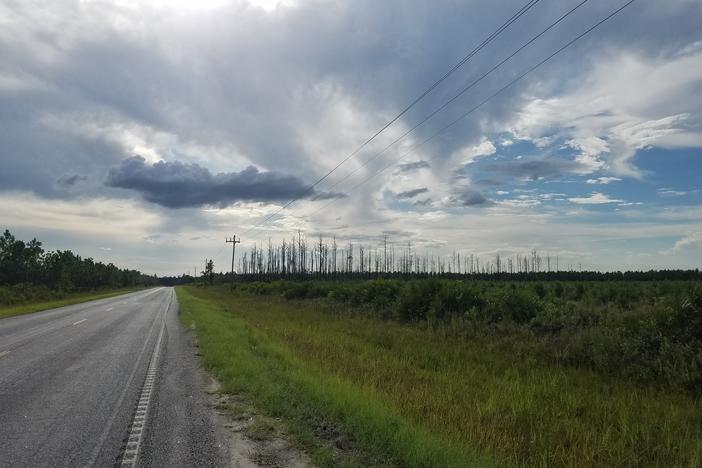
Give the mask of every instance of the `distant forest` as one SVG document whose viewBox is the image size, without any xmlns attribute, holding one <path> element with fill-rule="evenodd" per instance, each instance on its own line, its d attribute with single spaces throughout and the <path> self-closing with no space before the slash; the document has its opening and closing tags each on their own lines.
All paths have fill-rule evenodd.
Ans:
<svg viewBox="0 0 702 468">
<path fill-rule="evenodd" d="M 397 247 L 384 242 L 379 249 L 350 244 L 338 247 L 335 240 L 329 245 L 321 239 L 311 244 L 300 235 L 295 239 L 277 246 L 270 244 L 265 248 L 255 247 L 237 256 L 238 266 L 234 281 L 269 281 L 282 279 L 301 280 L 334 280 L 392 278 L 397 279 L 429 278 L 529 281 L 591 281 L 702 280 L 701 270 L 665 270 L 610 272 L 583 271 L 563 268 L 556 256 L 543 256 L 535 251 L 505 259 L 498 255 L 490 261 L 480 260 L 477 256 L 455 253 L 444 257 L 421 255 L 412 250 L 411 246 Z M 133 269 L 122 269 L 111 263 L 106 264 L 91 258 L 85 258 L 68 250 L 45 251 L 39 240 L 23 241 L 17 239 L 6 229 L 0 238 L 0 286 L 33 285 L 67 292 L 108 288 L 184 284 L 193 282 L 216 283 L 232 282 L 231 273 L 216 273 L 212 260 L 207 261 L 198 279 L 189 275 L 160 277 L 150 276 Z"/>
<path fill-rule="evenodd" d="M 146 275 L 136 270 L 121 269 L 111 263 L 106 264 L 89 258 L 83 258 L 69 250 L 44 251 L 42 243 L 36 239 L 27 242 L 17 239 L 6 229 L 0 238 L 0 286 L 34 285 L 67 292 L 108 288 L 120 288 L 155 285 L 159 284 L 158 277 Z"/>
<path fill-rule="evenodd" d="M 426 278 L 525 281 L 646 281 L 675 280 L 702 280 L 702 273 L 699 269 L 689 270 L 664 270 L 603 272 L 582 270 L 579 264 L 567 263 L 557 255 L 545 255 L 535 250 L 507 257 L 496 254 L 493 258 L 457 252 L 441 256 L 415 250 L 411 244 L 399 245 L 389 243 L 387 238 L 382 239 L 381 244 L 371 247 L 353 243 L 339 244 L 334 238 L 330 243 L 321 238 L 311 242 L 299 233 L 294 237 L 277 245 L 269 241 L 267 246 L 255 246 L 237 253 L 235 261 L 237 267 L 232 278 L 231 272 L 217 273 L 211 259 L 206 260 L 198 281 L 206 283 L 218 283 L 236 281 L 271 281 L 285 279 L 298 281 L 311 280 L 417 279 Z M 161 278 L 162 284 L 171 285 L 190 283 L 197 280 L 189 275 Z"/>
<path fill-rule="evenodd" d="M 299 233 L 294 237 L 277 245 L 269 241 L 267 246 L 254 246 L 237 257 L 239 277 L 253 280 L 287 278 L 304 279 L 335 279 L 392 277 L 438 277 L 452 278 L 469 277 L 481 279 L 534 279 L 586 280 L 621 279 L 641 280 L 682 279 L 702 279 L 699 270 L 678 270 L 635 272 L 610 272 L 584 271 L 579 263 L 565 262 L 557 255 L 544 254 L 535 250 L 510 256 L 496 254 L 491 258 L 473 254 L 456 252 L 446 255 L 437 255 L 427 252 L 419 252 L 410 244 L 391 244 L 385 236 L 379 245 L 371 246 L 352 243 L 338 244 L 335 238 L 329 242 L 320 237 L 312 242 Z"/>
</svg>

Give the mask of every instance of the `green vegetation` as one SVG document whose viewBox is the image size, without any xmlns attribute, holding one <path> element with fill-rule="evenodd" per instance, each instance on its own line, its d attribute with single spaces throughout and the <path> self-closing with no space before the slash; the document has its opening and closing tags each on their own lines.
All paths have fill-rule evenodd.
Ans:
<svg viewBox="0 0 702 468">
<path fill-rule="evenodd" d="M 523 355 L 545 362 L 590 369 L 604 375 L 624 377 L 644 383 L 700 395 L 702 391 L 702 283 L 693 281 L 599 282 L 513 282 L 424 279 L 407 281 L 387 280 L 334 282 L 326 281 L 254 283 L 239 284 L 239 289 L 260 295 L 272 294 L 289 299 L 326 299 L 333 310 L 344 310 L 350 314 L 408 323 L 416 323 L 470 340 L 487 335 L 500 345 L 505 353 Z"/>
<path fill-rule="evenodd" d="M 102 299 L 132 292 L 141 288 L 126 288 L 122 289 L 94 292 L 72 293 L 64 293 L 57 291 L 49 291 L 49 295 L 55 299 L 48 300 L 43 296 L 32 296 L 25 302 L 20 305 L 15 305 L 7 307 L 0 307 L 0 318 L 3 318 L 56 308 L 94 300 Z M 3 295 L 8 288 L 0 287 L 0 295 Z"/>
<path fill-rule="evenodd" d="M 158 285 L 158 278 L 145 275 L 135 270 L 121 269 L 112 264 L 97 262 L 90 258 L 83 258 L 70 251 L 44 251 L 41 242 L 34 239 L 28 242 L 18 240 L 6 229 L 0 239 L 0 286 L 27 284 L 48 289 L 67 292 L 93 290 L 100 288 L 117 288 Z M 2 296 L 0 301 L 6 301 L 8 296 Z M 0 305 L 11 305 L 7 302 L 0 302 Z"/>
<path fill-rule="evenodd" d="M 700 298 L 694 283 L 500 283 L 423 280 L 244 284 L 232 291 L 227 287 L 177 288 L 185 323 L 195 325 L 205 365 L 223 382 L 223 391 L 243 394 L 262 410 L 284 420 L 303 446 L 311 447 L 317 463 L 339 465 L 339 455 L 317 440 L 332 432 L 349 455 L 345 460 L 361 465 L 444 466 L 488 465 L 625 466 L 699 466 L 702 462 L 702 416 L 695 370 L 699 371 Z M 652 363 L 640 358 L 630 365 L 614 353 L 625 350 L 632 359 L 641 351 Z M 658 335 L 659 347 L 641 339 Z M 672 369 L 678 369 L 683 376 L 674 377 Z"/>
<path fill-rule="evenodd" d="M 34 239 L 28 242 L 17 240 L 7 229 L 0 238 L 0 318 L 105 297 L 159 284 L 158 279 L 133 270 L 121 269 L 112 264 L 97 262 L 90 258 L 82 258 L 70 251 L 44 251 L 42 243 Z"/>
</svg>

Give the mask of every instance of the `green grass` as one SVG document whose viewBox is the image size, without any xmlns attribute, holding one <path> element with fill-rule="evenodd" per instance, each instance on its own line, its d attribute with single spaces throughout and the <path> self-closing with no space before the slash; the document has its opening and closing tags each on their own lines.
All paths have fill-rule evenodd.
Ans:
<svg viewBox="0 0 702 468">
<path fill-rule="evenodd" d="M 125 288 L 121 289 L 96 292 L 76 293 L 72 293 L 63 298 L 49 301 L 35 302 L 26 303 L 7 307 L 0 307 L 0 319 L 13 316 L 42 311 L 55 308 L 111 297 L 136 291 L 144 288 Z"/>
<path fill-rule="evenodd" d="M 311 450 L 318 464 L 340 464 L 317 439 L 324 427 L 340 428 L 354 447 L 346 463 L 426 467 L 435 466 L 527 465 L 532 466 L 700 466 L 702 462 L 702 403 L 685 394 L 636 385 L 630 381 L 539 361 L 531 356 L 507 353 L 499 341 L 488 335 L 466 339 L 423 327 L 350 316 L 326 301 L 291 301 L 269 296 L 259 296 L 217 288 L 178 287 L 177 291 L 185 323 L 195 325 L 205 365 L 222 381 L 224 391 L 246 395 L 261 410 L 282 419 L 299 442 Z"/>
<path fill-rule="evenodd" d="M 427 278 L 416 280 L 317 281 L 295 282 L 290 281 L 238 283 L 237 290 L 258 295 L 280 296 L 287 299 L 324 300 L 333 309 L 354 316 L 365 316 L 394 322 L 424 324 L 470 340 L 490 335 L 492 343 L 500 343 L 504 354 L 517 354 L 532 357 L 546 363 L 591 370 L 602 375 L 634 380 L 641 384 L 702 396 L 702 284 L 698 281 L 660 281 L 638 282 L 608 281 L 564 282 L 463 281 L 444 279 Z"/>
</svg>

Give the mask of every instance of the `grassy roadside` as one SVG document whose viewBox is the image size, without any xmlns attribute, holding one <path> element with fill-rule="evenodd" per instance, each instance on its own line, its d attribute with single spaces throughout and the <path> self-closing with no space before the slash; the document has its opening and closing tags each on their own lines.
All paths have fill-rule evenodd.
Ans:
<svg viewBox="0 0 702 468">
<path fill-rule="evenodd" d="M 316 301 L 291 301 L 231 292 L 226 288 L 200 289 L 190 287 L 177 289 L 185 324 L 195 324 L 205 365 L 222 381 L 224 391 L 247 395 L 259 408 L 285 420 L 304 445 L 317 448 L 316 462 L 332 464 L 323 447 L 314 444 L 323 424 L 344 428 L 357 446 L 378 465 L 427 466 L 523 465 L 588 466 L 615 465 L 638 466 L 699 466 L 702 462 L 702 409 L 699 402 L 687 396 L 658 391 L 579 370 L 541 364 L 519 356 L 505 354 L 488 338 L 469 341 L 411 326 L 335 314 L 327 303 Z"/>
<path fill-rule="evenodd" d="M 0 319 L 8 317 L 26 314 L 90 301 L 107 298 L 140 290 L 145 288 L 125 288 L 121 289 L 97 292 L 77 293 L 69 294 L 66 298 L 48 301 L 28 303 L 6 307 L 0 307 Z"/>
</svg>

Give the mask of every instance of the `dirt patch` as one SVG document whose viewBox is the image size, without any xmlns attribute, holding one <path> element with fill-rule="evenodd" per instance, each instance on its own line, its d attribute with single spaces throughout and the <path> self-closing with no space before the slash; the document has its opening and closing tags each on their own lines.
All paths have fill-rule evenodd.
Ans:
<svg viewBox="0 0 702 468">
<path fill-rule="evenodd" d="M 216 414 L 218 424 L 229 439 L 230 466 L 237 468 L 256 468 L 261 467 L 288 468 L 305 468 L 313 466 L 308 455 L 291 444 L 280 422 L 256 412 L 252 405 L 240 396 L 222 393 L 218 382 L 213 377 L 207 376 L 208 386 L 207 391 L 209 404 Z"/>
</svg>

